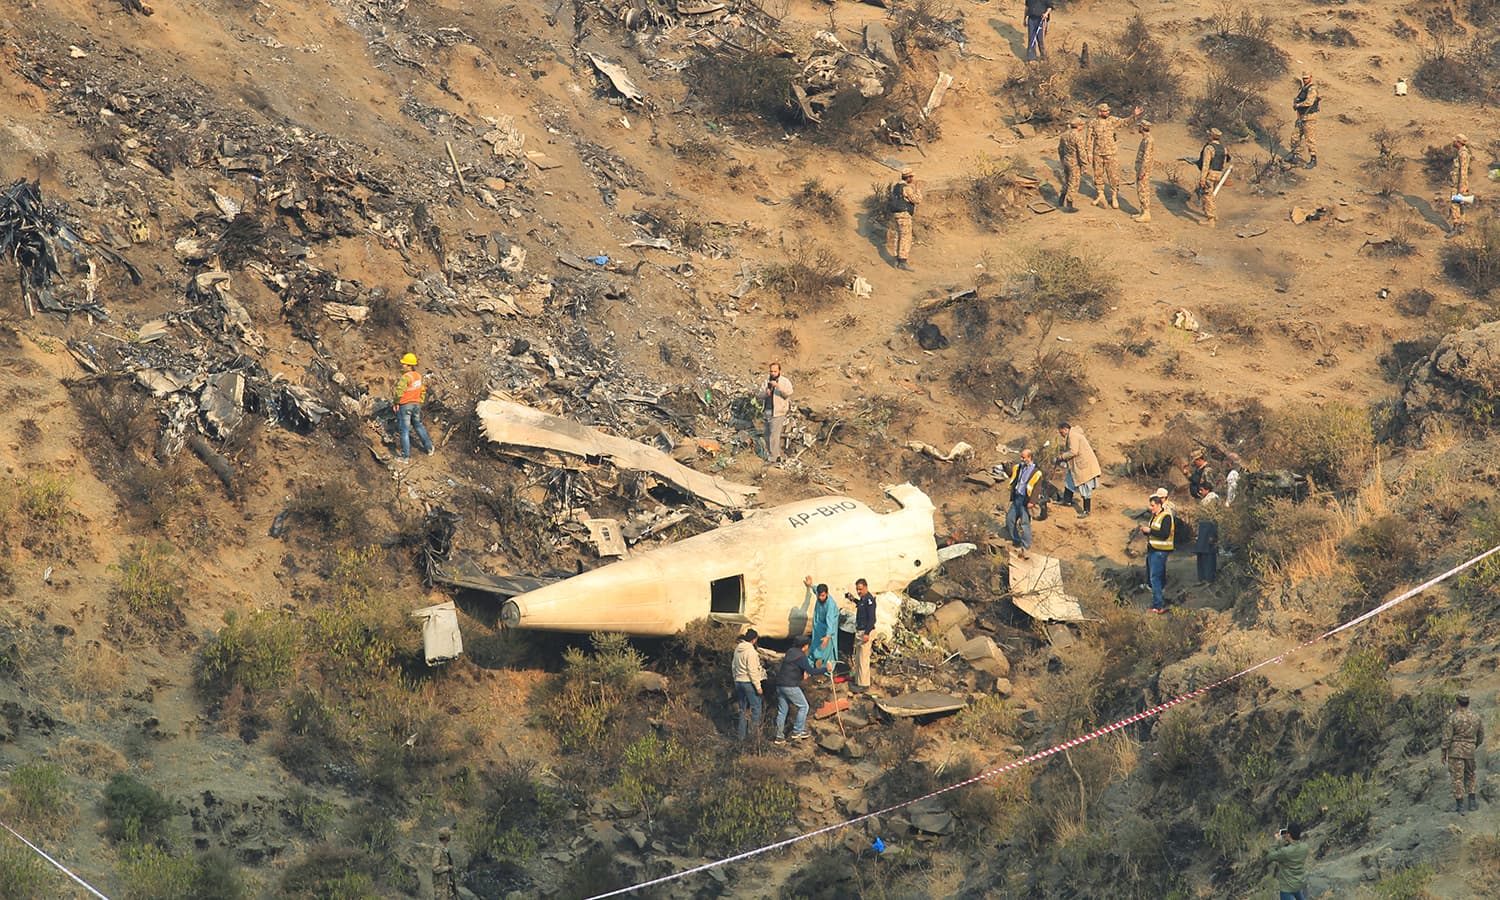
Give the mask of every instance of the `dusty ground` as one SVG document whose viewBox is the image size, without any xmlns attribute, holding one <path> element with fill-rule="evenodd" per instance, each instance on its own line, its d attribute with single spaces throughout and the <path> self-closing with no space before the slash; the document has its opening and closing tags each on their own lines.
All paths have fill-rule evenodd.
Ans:
<svg viewBox="0 0 1500 900">
<path fill-rule="evenodd" d="M 316 565 L 265 533 L 299 486 L 345 473 L 381 510 L 376 523 L 387 533 L 487 482 L 502 463 L 462 442 L 471 385 L 538 387 L 553 378 L 542 361 L 508 362 L 516 335 L 562 359 L 560 383 L 545 400 L 579 414 L 567 391 L 604 374 L 606 386 L 742 394 L 771 359 L 782 359 L 807 422 L 855 422 L 871 402 L 894 408 L 889 438 L 979 447 L 974 461 L 937 464 L 905 451 L 864 453 L 858 443 L 815 444 L 789 469 L 767 469 L 743 447 L 719 464 L 726 477 L 759 480 L 766 505 L 834 490 L 876 501 L 880 482 L 914 478 L 941 506 L 944 530 L 969 530 L 1000 501 L 961 476 L 1002 460 L 996 448 L 1052 435 L 1055 411 L 1035 406 L 1018 418 L 952 385 L 954 370 L 987 356 L 1029 360 L 1058 347 L 1081 355 L 1090 387 L 1072 419 L 1087 429 L 1108 473 L 1088 522 L 1064 512 L 1036 528 L 1037 547 L 1080 571 L 1128 569 L 1123 539 L 1150 483 L 1123 475 L 1128 446 L 1177 422 L 1196 438 L 1235 442 L 1216 421 L 1256 400 L 1273 407 L 1300 400 L 1376 403 L 1398 394 L 1379 363 L 1393 343 L 1488 317 L 1440 274 L 1443 206 L 1414 162 L 1395 201 L 1374 196 L 1364 170 L 1376 126 L 1396 128 L 1410 157 L 1465 130 L 1478 141 L 1476 171 L 1493 166 L 1487 109 L 1392 94 L 1391 83 L 1416 69 L 1421 46 L 1392 32 L 1427 11 L 1362 4 L 1272 10 L 1272 40 L 1323 87 L 1319 166 L 1267 191 L 1236 177 L 1220 197 L 1220 228 L 1202 229 L 1169 187 L 1176 157 L 1195 156 L 1201 141 L 1180 115 L 1158 122 L 1155 221 L 1137 225 L 1129 188 L 1118 212 L 1085 206 L 1075 215 L 1019 210 L 1001 231 L 976 229 L 958 195 L 984 157 L 1018 157 L 1055 197 L 1055 126 L 1019 130 L 1001 82 L 1019 66 L 1019 9 L 961 3 L 969 42 L 928 53 L 922 65 L 956 76 L 938 111 L 943 136 L 918 148 L 877 145 L 867 154 L 722 119 L 693 100 L 672 65 L 689 55 L 680 34 L 652 54 L 625 49 L 623 29 L 589 6 L 577 48 L 624 60 L 649 102 L 622 106 L 574 49 L 574 21 L 545 4 L 251 0 L 159 1 L 148 18 L 108 0 L 32 0 L 0 13 L 0 177 L 35 179 L 91 229 L 145 220 L 151 236 L 122 250 L 146 276 L 139 288 L 108 272 L 102 297 L 113 322 L 25 315 L 13 285 L 2 292 L 8 352 L 0 376 L 15 427 L 0 456 L 13 483 L 47 473 L 71 486 L 66 541 L 10 545 L 6 627 L 23 649 L 21 671 L 4 694 L 52 723 L 19 727 L 0 751 L 7 766 L 54 753 L 63 736 L 120 748 L 119 767 L 141 774 L 188 813 L 227 803 L 251 827 L 193 836 L 238 851 L 267 895 L 312 841 L 277 822 L 289 777 L 269 751 L 217 727 L 192 689 L 194 651 L 232 609 L 298 609 L 321 589 Z M 368 433 L 299 435 L 267 424 L 244 459 L 244 494 L 231 502 L 206 470 L 194 469 L 192 511 L 159 528 L 141 520 L 87 454 L 88 430 L 64 385 L 85 377 L 66 341 L 106 342 L 181 304 L 191 268 L 173 254 L 179 235 L 216 230 L 211 190 L 246 200 L 258 184 L 201 158 L 166 172 L 145 153 L 167 133 L 232 133 L 237 122 L 285 137 L 296 129 L 336 141 L 344 159 L 397 185 L 388 221 L 313 240 L 309 261 L 341 278 L 388 289 L 408 311 L 405 326 L 379 330 L 323 322 L 316 347 L 284 317 L 275 290 L 241 273 L 235 287 L 265 338 L 264 369 L 310 386 L 329 365 L 376 397 L 394 378 L 396 356 L 415 347 L 448 403 L 428 417 L 441 453 L 394 475 L 370 456 Z M 924 352 L 912 333 L 920 302 L 977 286 L 995 321 L 1012 314 L 997 292 L 1031 248 L 1080 253 L 1116 275 L 1120 288 L 1098 321 L 1025 322 L 1009 340 L 967 338 L 960 305 L 930 315 L 953 343 Z M 1432 896 L 1476 897 L 1466 847 L 1424 769 L 1422 786 L 1392 792 L 1376 813 L 1369 838 L 1317 861 L 1315 888 L 1340 897 L 1394 865 L 1425 859 L 1435 867 Z M 475 666 L 421 697 L 473 728 L 473 754 L 549 760 L 555 747 L 517 701 L 548 676 L 536 667 Z M 109 632 L 105 607 L 120 557 L 135 541 L 169 538 L 188 561 L 190 595 L 180 641 L 122 642 Z M 456 286 L 479 283 L 473 247 L 494 231 L 528 250 L 527 274 L 555 276 L 560 290 L 541 315 L 505 317 L 428 305 L 414 286 L 438 271 Z M 780 260 L 807 241 L 829 247 L 874 289 L 815 307 L 787 304 L 763 289 L 732 298 L 744 275 Z M 862 198 L 894 177 L 884 158 L 913 164 L 933 201 L 918 217 L 914 273 L 893 270 Z M 75 773 L 80 815 L 49 847 L 106 890 L 122 888 L 115 851 L 94 826 L 102 778 Z M 1208 3 L 1139 9 L 1177 58 L 1190 95 L 1201 81 Z M 625 249 L 644 233 L 627 218 L 651 204 L 670 203 L 706 221 L 714 252 Z M 779 10 L 801 47 L 820 28 L 857 47 L 864 24 L 888 17 L 874 5 L 794 2 Z M 838 814 L 831 797 L 878 780 L 879 764 L 802 766 L 798 778 L 811 794 L 799 823 L 816 826 Z M 1321 648 L 1265 672 L 1276 705 L 1321 699 L 1342 655 Z M 1139 10 L 1068 3 L 1054 17 L 1054 54 L 1100 43 Z M 1252 661 L 1280 652 L 1292 635 L 1273 624 L 1247 627 L 1224 611 L 1210 630 Z M 498 160 L 480 136 L 505 115 L 556 168 Z M 1198 592 L 1185 553 L 1172 567 L 1181 606 L 1228 611 L 1244 583 Z M 399 823 L 405 858 L 425 861 L 427 828 L 458 805 L 434 799 Z M 789 197 L 812 175 L 843 198 L 841 213 L 828 223 L 792 208 Z M 410 564 L 393 562 L 386 605 L 403 612 L 429 597 Z M 732 881 L 729 894 L 773 894 L 804 861 L 794 856 L 755 867 L 759 888 Z M 987 890 L 949 856 L 930 873 L 931 896 Z M 388 229 L 424 200 L 448 252 Z M 1362 244 L 1387 237 L 1409 217 L 1414 256 L 1378 259 Z M 1414 656 L 1394 669 L 1399 693 L 1426 688 L 1438 664 Z M 1467 667 L 1439 673 L 1469 679 L 1483 714 L 1492 711 L 1496 676 Z M 1398 315 L 1393 300 L 1420 286 L 1437 297 L 1426 319 Z M 1107 357 L 1097 346 L 1128 337 L 1155 341 L 1143 356 Z M 500 526 L 476 524 L 460 538 L 479 551 L 505 537 Z M 557 256 L 612 256 L 606 272 L 574 273 Z M 1242 142 L 1230 148 L 1248 176 L 1268 150 Z M 1019 673 L 1016 695 L 1035 709 L 1054 702 Z M 1273 110 L 1286 110 L 1294 93 L 1290 74 L 1267 91 Z M 1466 834 L 1495 831 L 1492 806 L 1462 822 Z M 1374 774 L 1396 780 L 1412 763 L 1391 751 Z M 1203 336 L 1170 327 L 1179 306 L 1202 319 Z M 1338 47 L 1309 37 L 1338 24 L 1359 44 Z M 1197 860 L 1199 896 L 1215 896 L 1210 865 Z M 460 191 L 445 152 L 449 142 L 469 181 Z M 1291 223 L 1296 207 L 1329 209 L 1319 221 Z M 733 431 L 704 415 L 706 435 L 732 441 Z M 342 811 L 355 801 L 334 788 L 318 794 Z M 145 109 L 155 132 L 120 130 Z M 1135 135 L 1121 132 L 1121 163 L 1133 164 Z M 102 114 L 122 91 L 136 113 Z M 680 147 L 717 147 L 706 162 Z M 989 760 L 1004 748 L 974 745 Z"/>
</svg>

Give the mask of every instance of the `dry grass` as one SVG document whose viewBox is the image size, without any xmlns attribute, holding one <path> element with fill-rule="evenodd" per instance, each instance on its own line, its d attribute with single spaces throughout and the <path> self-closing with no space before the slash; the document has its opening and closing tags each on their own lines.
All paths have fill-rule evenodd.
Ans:
<svg viewBox="0 0 1500 900">
<path fill-rule="evenodd" d="M 126 768 L 125 758 L 115 749 L 97 741 L 87 740 L 71 736 L 62 739 L 49 753 L 49 758 L 72 775 L 94 782 L 103 782 Z"/>
<path fill-rule="evenodd" d="M 91 641 L 72 652 L 71 665 L 66 667 L 65 683 L 71 697 L 92 702 L 118 696 L 124 685 L 128 667 L 128 659 L 126 655 L 112 646 L 95 641 Z"/>
</svg>

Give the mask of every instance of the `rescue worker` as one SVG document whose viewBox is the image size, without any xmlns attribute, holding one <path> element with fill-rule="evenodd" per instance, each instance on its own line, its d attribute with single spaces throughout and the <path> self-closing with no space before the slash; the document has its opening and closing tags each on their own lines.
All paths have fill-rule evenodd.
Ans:
<svg viewBox="0 0 1500 900">
<path fill-rule="evenodd" d="M 1451 200 L 1452 196 L 1469 196 L 1469 175 L 1472 159 L 1468 138 L 1462 134 L 1457 134 L 1454 143 L 1457 152 L 1452 165 L 1450 183 L 1452 189 L 1449 219 L 1452 232 L 1457 232 L 1463 229 L 1464 203 Z"/>
<path fill-rule="evenodd" d="M 1032 545 L 1031 517 L 1038 504 L 1038 488 L 1042 479 L 1042 472 L 1033 459 L 1033 452 L 1029 447 L 1021 450 L 1019 462 L 1013 463 L 1002 470 L 1008 482 L 1010 499 L 1005 518 L 1006 531 L 1014 546 L 1018 548 L 1019 559 L 1029 559 L 1029 550 Z"/>
<path fill-rule="evenodd" d="M 760 657 L 756 649 L 759 634 L 753 627 L 742 634 L 734 650 L 731 663 L 732 679 L 739 707 L 738 726 L 738 739 L 742 741 L 747 738 L 747 721 L 749 726 L 749 731 L 758 741 L 762 735 L 761 725 L 763 712 L 763 683 L 766 677 Z"/>
<path fill-rule="evenodd" d="M 403 371 L 396 390 L 397 397 L 392 408 L 397 415 L 401 454 L 400 459 L 408 462 L 410 458 L 410 439 L 413 429 L 429 457 L 436 451 L 421 420 L 421 409 L 425 399 L 426 391 L 422 375 L 417 369 L 418 359 L 415 354 L 408 352 L 400 360 Z"/>
<path fill-rule="evenodd" d="M 891 186 L 889 203 L 895 235 L 894 255 L 896 268 L 903 270 L 910 270 L 909 258 L 913 243 L 913 224 L 915 211 L 922 198 L 920 187 L 915 182 L 913 170 L 908 166 L 901 171 L 901 180 Z"/>
<path fill-rule="evenodd" d="M 1183 466 L 1183 473 L 1188 479 L 1188 488 L 1189 496 L 1201 502 L 1208 502 L 1210 497 L 1217 498 L 1214 475 L 1206 460 L 1206 455 L 1204 449 L 1198 448 L 1193 451 L 1192 462 Z"/>
<path fill-rule="evenodd" d="M 1470 695 L 1461 691 L 1456 697 L 1457 708 L 1449 716 L 1444 726 L 1441 745 L 1443 762 L 1449 767 L 1452 791 L 1455 801 L 1455 812 L 1465 813 L 1465 793 L 1467 793 L 1467 810 L 1472 811 L 1477 810 L 1475 791 L 1476 778 L 1475 757 L 1476 748 L 1484 743 L 1484 731 L 1482 719 L 1469 709 Z"/>
<path fill-rule="evenodd" d="M 873 646 L 873 634 L 877 621 L 877 605 L 875 596 L 870 592 L 866 579 L 861 577 L 855 582 L 856 594 L 852 599 L 856 605 L 854 679 L 853 693 L 862 693 L 868 691 L 872 683 L 871 657 Z"/>
<path fill-rule="evenodd" d="M 1119 172 L 1116 160 L 1117 148 L 1116 130 L 1123 125 L 1128 125 L 1141 116 L 1141 107 L 1135 107 L 1131 116 L 1124 119 L 1112 117 L 1110 105 L 1101 102 L 1096 108 L 1097 117 L 1090 124 L 1087 141 L 1088 155 L 1091 161 L 1096 190 L 1095 206 L 1106 205 L 1106 187 L 1109 192 L 1108 205 L 1118 210 L 1118 190 Z"/>
<path fill-rule="evenodd" d="M 445 827 L 438 831 L 439 846 L 434 849 L 432 862 L 433 884 L 433 895 L 436 900 L 455 900 L 458 896 L 455 870 L 449 845 L 452 834 L 450 829 Z"/>
<path fill-rule="evenodd" d="M 1198 188 L 1206 221 L 1199 223 L 1211 227 L 1217 227 L 1217 210 L 1216 191 L 1220 184 L 1230 157 L 1222 142 L 1223 131 L 1215 127 L 1209 129 L 1207 142 L 1200 151 L 1199 163 L 1200 179 Z"/>
<path fill-rule="evenodd" d="M 1082 173 L 1086 165 L 1085 145 L 1086 135 L 1084 131 L 1085 120 L 1081 115 L 1073 118 L 1059 139 L 1058 146 L 1058 154 L 1063 184 L 1058 206 L 1066 212 L 1077 212 L 1076 207 L 1073 202 L 1078 193 Z"/>
<path fill-rule="evenodd" d="M 1147 571 L 1152 594 L 1151 613 L 1161 613 L 1165 612 L 1163 595 L 1166 575 L 1166 565 L 1168 557 L 1175 547 L 1175 517 L 1165 507 L 1165 499 L 1153 493 L 1149 498 L 1150 522 L 1139 527 L 1139 532 L 1147 536 Z"/>
<path fill-rule="evenodd" d="M 1091 513 L 1091 498 L 1093 491 L 1097 488 L 1102 471 L 1096 455 L 1082 428 L 1064 421 L 1058 425 L 1059 434 L 1063 440 L 1064 446 L 1056 461 L 1065 467 L 1063 502 L 1072 505 L 1075 492 L 1080 499 L 1080 504 L 1076 509 L 1078 518 L 1087 518 Z"/>
<path fill-rule="evenodd" d="M 1300 88 L 1293 105 L 1296 116 L 1296 133 L 1290 146 L 1288 161 L 1297 158 L 1299 147 L 1306 145 L 1308 158 L 1305 168 L 1312 169 L 1317 167 L 1316 121 L 1320 105 L 1320 98 L 1310 72 L 1302 71 L 1300 79 Z"/>
<path fill-rule="evenodd" d="M 1154 158 L 1154 139 L 1151 132 L 1152 122 L 1143 118 L 1139 127 L 1141 139 L 1137 152 L 1135 182 L 1140 212 L 1131 218 L 1135 221 L 1145 223 L 1150 221 L 1150 180 Z"/>
</svg>

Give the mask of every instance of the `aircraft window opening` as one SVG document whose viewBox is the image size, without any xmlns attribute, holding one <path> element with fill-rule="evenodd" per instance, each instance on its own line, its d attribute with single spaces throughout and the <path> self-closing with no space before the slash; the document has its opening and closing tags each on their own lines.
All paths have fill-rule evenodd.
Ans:
<svg viewBox="0 0 1500 900">
<path fill-rule="evenodd" d="M 710 609 L 711 613 L 730 614 L 742 614 L 744 610 L 744 575 L 739 574 L 711 581 L 711 600 Z"/>
</svg>

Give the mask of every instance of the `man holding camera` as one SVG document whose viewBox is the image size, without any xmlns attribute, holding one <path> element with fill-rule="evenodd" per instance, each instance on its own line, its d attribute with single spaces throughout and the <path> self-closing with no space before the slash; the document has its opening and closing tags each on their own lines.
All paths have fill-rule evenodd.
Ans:
<svg viewBox="0 0 1500 900">
<path fill-rule="evenodd" d="M 1280 900 L 1306 900 L 1306 861 L 1309 850 L 1308 846 L 1301 842 L 1302 830 L 1300 825 L 1293 823 L 1275 833 L 1276 846 L 1267 854 L 1267 859 L 1275 868 Z"/>
<path fill-rule="evenodd" d="M 766 458 L 767 463 L 774 463 L 780 460 L 782 455 L 782 434 L 789 410 L 789 401 L 793 391 L 792 382 L 781 373 L 781 366 L 778 361 L 770 364 L 767 380 L 761 393 L 765 424 Z"/>
</svg>

